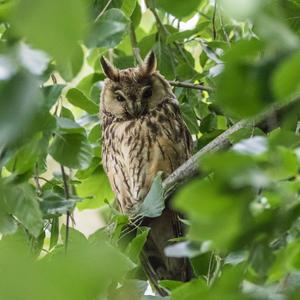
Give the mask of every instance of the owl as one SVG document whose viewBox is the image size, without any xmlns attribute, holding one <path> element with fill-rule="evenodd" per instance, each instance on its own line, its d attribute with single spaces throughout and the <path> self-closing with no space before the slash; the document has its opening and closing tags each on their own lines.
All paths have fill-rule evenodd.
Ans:
<svg viewBox="0 0 300 300">
<path fill-rule="evenodd" d="M 179 103 L 175 96 L 169 83 L 156 69 L 156 59 L 154 53 L 150 52 L 141 65 L 137 67 L 120 70 L 111 64 L 105 57 L 101 57 L 101 65 L 106 78 L 101 94 L 100 105 L 100 115 L 102 122 L 102 132 L 103 136 L 102 157 L 104 168 L 117 199 L 120 211 L 125 214 L 131 215 L 146 196 L 156 175 L 160 170 L 165 177 L 170 174 L 191 156 L 192 150 L 192 139 L 183 120 L 179 107 Z M 178 224 L 177 214 L 167 207 L 160 217 L 149 221 L 147 225 L 152 227 L 148 244 L 149 252 L 156 254 L 148 257 L 153 264 L 160 265 L 156 269 L 160 279 L 183 279 L 182 261 L 175 262 L 164 257 L 160 263 L 156 262 L 164 256 L 163 249 L 167 244 L 168 240 L 181 234 Z"/>
</svg>

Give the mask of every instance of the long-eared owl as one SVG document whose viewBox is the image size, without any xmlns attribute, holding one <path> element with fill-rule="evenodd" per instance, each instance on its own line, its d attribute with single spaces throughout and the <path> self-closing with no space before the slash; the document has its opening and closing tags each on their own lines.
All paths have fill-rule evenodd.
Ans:
<svg viewBox="0 0 300 300">
<path fill-rule="evenodd" d="M 192 150 L 192 140 L 180 113 L 179 104 L 168 82 L 156 69 L 156 59 L 154 53 L 150 52 L 141 65 L 135 68 L 120 70 L 115 67 L 105 58 L 101 57 L 101 65 L 107 78 L 101 94 L 100 109 L 103 131 L 103 138 L 102 155 L 103 165 L 117 199 L 120 211 L 126 214 L 131 214 L 148 193 L 155 175 L 161 170 L 165 176 L 170 174 L 179 166 L 190 157 Z M 166 209 L 162 216 L 150 222 L 152 245 L 147 245 L 158 255 L 164 256 L 163 249 L 171 238 L 178 236 L 178 224 L 173 224 L 179 221 L 171 209 Z M 159 273 L 159 278 L 181 279 L 185 278 L 182 262 L 164 258 L 160 264 L 160 268 L 155 270 Z"/>
</svg>

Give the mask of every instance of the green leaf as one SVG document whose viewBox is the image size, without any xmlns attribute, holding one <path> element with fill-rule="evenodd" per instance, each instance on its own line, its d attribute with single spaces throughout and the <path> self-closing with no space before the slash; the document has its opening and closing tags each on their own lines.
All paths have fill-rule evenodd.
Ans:
<svg viewBox="0 0 300 300">
<path fill-rule="evenodd" d="M 70 103 L 77 107 L 78 107 L 91 114 L 97 114 L 99 111 L 99 107 L 79 90 L 75 88 L 72 88 L 67 92 L 66 97 Z"/>
<path fill-rule="evenodd" d="M 182 284 L 177 288 L 173 290 L 172 289 L 172 294 L 171 299 L 174 300 L 185 300 L 204 299 L 205 294 L 207 290 L 207 285 L 204 281 L 204 280 L 197 279 L 190 282 Z"/>
<path fill-rule="evenodd" d="M 58 99 L 61 95 L 62 91 L 65 86 L 66 85 L 60 84 L 54 84 L 56 85 L 52 85 L 44 87 L 43 88 L 44 95 L 46 100 L 45 103 L 45 108 L 48 110 L 50 110 L 55 103 L 56 103 Z"/>
<path fill-rule="evenodd" d="M 130 21 L 120 9 L 113 8 L 106 11 L 103 16 L 97 20 L 92 29 L 87 43 L 91 47 L 103 47 L 112 48 L 118 45 L 122 40 L 128 31 L 129 29 L 129 23 Z"/>
<path fill-rule="evenodd" d="M 87 28 L 87 20 L 88 14 L 87 7 L 82 0 L 64 0 L 66 1 L 54 0 L 50 1 L 44 0 L 26 0 L 19 2 L 12 14 L 11 21 L 14 32 L 26 38 L 28 42 L 38 48 L 43 49 L 61 62 L 70 57 L 75 52 L 77 41 L 83 39 Z"/>
<path fill-rule="evenodd" d="M 269 272 L 269 282 L 272 282 L 277 281 L 284 277 L 287 274 L 292 271 L 299 269 L 300 265 L 299 257 L 300 251 L 300 244 L 298 239 L 296 239 L 288 244 L 287 246 L 279 250 L 276 254 L 276 258 L 274 263 L 270 269 Z"/>
<path fill-rule="evenodd" d="M 39 111 L 41 102 L 43 104 L 43 96 L 39 87 L 39 81 L 31 75 L 23 71 L 21 71 L 8 80 L 0 80 L 0 105 L 1 109 L 0 112 L 0 144 L 3 145 L 10 142 L 14 142 L 23 137 L 22 135 L 30 128 L 33 116 Z"/>
<path fill-rule="evenodd" d="M 91 89 L 94 84 L 95 83 L 101 80 L 104 80 L 105 78 L 103 74 L 97 73 L 92 73 L 88 75 L 81 80 L 76 87 L 76 88 L 82 92 L 86 95 L 90 95 L 90 93 Z"/>
<path fill-rule="evenodd" d="M 5 281 L 0 283 L 1 296 L 5 299 L 27 299 L 36 300 L 41 299 L 41 295 L 45 295 L 43 299 L 48 300 L 52 299 L 63 300 L 75 300 L 105 298 L 108 290 L 112 283 L 122 281 L 128 271 L 132 269 L 134 265 L 119 251 L 111 246 L 104 238 L 100 239 L 98 243 L 92 245 L 77 231 L 70 229 L 70 244 L 68 255 L 65 255 L 62 247 L 57 247 L 38 261 L 34 261 L 26 248 L 22 248 L 15 242 L 1 240 L 0 244 L 1 250 L 0 252 L 1 276 L 5 276 Z M 16 285 L 16 282 L 23 283 Z"/>
<path fill-rule="evenodd" d="M 224 71 L 218 76 L 216 92 L 216 102 L 228 113 L 236 117 L 250 117 L 260 112 L 273 102 L 274 100 L 271 90 L 270 79 L 272 72 L 278 62 L 278 58 L 269 58 L 262 55 L 261 54 L 264 48 L 264 46 L 262 42 L 255 40 L 249 41 L 240 41 L 227 51 L 224 57 L 226 62 Z"/>
<path fill-rule="evenodd" d="M 21 223 L 33 236 L 37 237 L 40 235 L 43 225 L 42 215 L 39 206 L 37 197 L 35 192 L 29 184 L 23 183 L 25 184 L 16 184 L 14 185 L 10 184 L 0 185 L 1 192 L 0 199 L 0 203 L 4 203 L 7 208 L 7 212 L 14 215 Z"/>
<path fill-rule="evenodd" d="M 221 187 L 215 182 L 211 183 L 204 180 L 202 181 L 196 180 L 189 184 L 180 191 L 175 199 L 175 206 L 187 214 L 191 221 L 190 235 L 192 239 L 200 241 L 212 240 L 213 246 L 219 249 L 226 249 L 232 246 L 235 240 L 240 236 L 241 232 L 245 229 L 247 224 L 245 222 L 242 229 L 239 225 L 244 215 L 247 215 L 246 210 L 249 204 L 250 199 L 248 193 L 227 193 L 223 192 Z"/>
<path fill-rule="evenodd" d="M 180 42 L 196 34 L 200 31 L 209 26 L 210 22 L 204 22 L 198 25 L 197 25 L 195 29 L 191 29 L 183 31 L 176 32 L 169 35 L 166 40 L 167 44 L 169 44 L 176 41 L 176 42 Z"/>
<path fill-rule="evenodd" d="M 181 111 L 185 122 L 191 134 L 194 134 L 198 133 L 199 129 L 198 123 L 197 122 L 197 118 L 192 106 L 189 105 L 185 103 L 184 102 L 181 106 Z"/>
<path fill-rule="evenodd" d="M 9 161 L 6 167 L 9 171 L 13 172 L 16 174 L 22 174 L 27 172 L 28 171 L 32 170 L 40 155 L 43 148 L 48 145 L 47 141 L 44 140 L 42 134 L 38 133 L 31 139 L 29 143 L 27 143 L 18 149 L 16 153 L 13 158 Z"/>
<path fill-rule="evenodd" d="M 150 217 L 152 218 L 160 216 L 165 207 L 164 198 L 164 192 L 162 186 L 162 176 L 161 178 L 162 173 L 158 172 L 154 179 L 150 189 L 144 200 L 141 204 L 138 209 L 137 214 L 146 217 Z"/>
<path fill-rule="evenodd" d="M 40 204 L 41 210 L 43 213 L 45 218 L 47 218 L 55 216 L 59 216 L 73 210 L 76 204 L 81 199 L 69 198 L 71 199 L 66 199 L 59 195 L 59 194 L 51 192 L 47 192 L 43 195 L 43 199 Z"/>
<path fill-rule="evenodd" d="M 191 15 L 195 12 L 196 12 L 202 0 L 187 0 L 183 1 L 179 0 L 160 0 L 157 4 L 167 12 L 180 19 Z"/>
<path fill-rule="evenodd" d="M 131 17 L 132 14 L 136 6 L 137 2 L 137 0 L 124 0 L 122 4 L 121 9 L 127 17 Z"/>
<path fill-rule="evenodd" d="M 247 127 L 248 128 L 243 128 L 230 135 L 229 140 L 230 138 L 230 142 L 234 144 L 244 139 L 251 138 L 249 137 L 256 136 L 263 136 L 265 135 L 263 131 L 260 129 L 256 127 L 255 128 Z"/>
<path fill-rule="evenodd" d="M 183 283 L 181 281 L 169 280 L 160 280 L 159 283 L 159 285 L 171 291 L 175 289 L 176 288 L 180 287 Z"/>
<path fill-rule="evenodd" d="M 273 91 L 278 101 L 282 101 L 287 100 L 291 97 L 299 96 L 300 88 L 299 76 L 298 72 L 300 68 L 300 53 L 295 53 L 297 54 L 292 55 L 283 61 L 277 68 L 274 72 L 272 76 L 272 83 Z"/>
<path fill-rule="evenodd" d="M 83 198 L 84 200 L 76 205 L 80 209 L 87 209 L 98 208 L 103 206 L 105 200 L 111 200 L 114 196 L 112 191 L 107 177 L 102 168 L 98 168 L 95 172 L 86 179 L 82 180 L 81 184 L 76 185 L 76 191 L 79 197 Z"/>
<path fill-rule="evenodd" d="M 270 177 L 276 180 L 281 180 L 296 176 L 298 173 L 298 161 L 295 152 L 290 149 L 283 147 L 279 146 L 276 150 L 268 153 L 266 159 L 270 161 L 270 165 L 266 167 L 266 172 Z"/>
<path fill-rule="evenodd" d="M 2 235 L 13 234 L 17 231 L 17 224 L 14 218 L 5 211 L 4 210 L 4 206 L 3 208 L 1 204 L 0 206 L 1 207 L 0 216 L 0 232 Z"/>
<path fill-rule="evenodd" d="M 73 52 L 69 57 L 64 60 L 59 62 L 60 63 L 56 66 L 61 76 L 67 81 L 71 81 L 80 71 L 83 65 L 84 59 L 84 53 L 81 45 L 77 44 L 75 45 Z"/>
<path fill-rule="evenodd" d="M 54 247 L 55 247 L 58 241 L 59 233 L 59 219 L 58 217 L 54 217 L 52 220 L 51 225 L 51 229 L 50 244 L 49 248 L 50 250 Z"/>
<path fill-rule="evenodd" d="M 139 261 L 139 256 L 142 249 L 147 239 L 148 233 L 149 235 L 150 228 L 144 227 L 139 227 L 138 230 L 136 237 L 130 242 L 126 250 L 126 252 L 128 256 L 133 262 L 138 263 Z"/>
<path fill-rule="evenodd" d="M 84 169 L 88 167 L 92 158 L 91 147 L 86 137 L 85 130 L 76 123 L 69 119 L 59 118 L 58 119 L 59 128 L 51 144 L 49 149 L 49 153 L 56 161 L 65 166 L 70 168 L 79 169 Z"/>
</svg>

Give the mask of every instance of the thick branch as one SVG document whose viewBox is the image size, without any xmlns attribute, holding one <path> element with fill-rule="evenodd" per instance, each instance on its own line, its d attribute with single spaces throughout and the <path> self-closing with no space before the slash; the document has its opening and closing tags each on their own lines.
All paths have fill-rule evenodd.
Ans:
<svg viewBox="0 0 300 300">
<path fill-rule="evenodd" d="M 253 121 L 242 120 L 235 124 L 208 144 L 195 154 L 188 160 L 178 168 L 170 175 L 163 181 L 163 187 L 165 191 L 172 190 L 175 186 L 175 185 L 180 183 L 202 172 L 199 168 L 198 163 L 200 158 L 209 153 L 213 153 L 229 147 L 230 143 L 229 136 L 242 128 L 250 127 L 253 125 Z"/>
<path fill-rule="evenodd" d="M 282 103 L 271 107 L 271 108 L 264 112 L 253 118 L 239 121 L 204 147 L 195 154 L 188 160 L 178 168 L 170 175 L 163 181 L 163 187 L 167 194 L 173 190 L 177 184 L 179 184 L 198 174 L 202 175 L 201 174 L 201 168 L 198 163 L 200 158 L 204 156 L 209 153 L 213 153 L 230 147 L 231 145 L 229 138 L 233 133 L 243 128 L 252 127 L 266 120 L 281 110 L 286 108 L 290 105 L 300 101 L 300 98 L 296 98 L 291 101 Z"/>
</svg>

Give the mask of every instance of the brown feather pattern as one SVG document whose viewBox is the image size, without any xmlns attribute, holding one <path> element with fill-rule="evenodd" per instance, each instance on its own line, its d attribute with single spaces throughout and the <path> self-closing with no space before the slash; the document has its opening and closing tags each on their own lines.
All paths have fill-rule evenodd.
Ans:
<svg viewBox="0 0 300 300">
<path fill-rule="evenodd" d="M 143 200 L 147 194 L 156 175 L 161 170 L 165 176 L 170 174 L 192 155 L 192 139 L 182 118 L 179 108 L 179 104 L 168 83 L 158 72 L 153 70 L 156 64 L 151 56 L 145 63 L 152 65 L 138 68 L 131 68 L 124 70 L 109 70 L 107 62 L 104 67 L 107 74 L 118 72 L 118 80 L 107 79 L 101 95 L 100 107 L 103 131 L 102 162 L 113 190 L 116 196 L 122 212 L 130 215 Z M 167 207 L 161 216 L 157 218 L 144 220 L 144 224 L 151 227 L 151 231 L 144 249 L 147 258 L 160 279 L 187 280 L 189 276 L 185 260 L 164 257 L 164 249 L 172 238 L 182 236 L 183 232 L 181 224 L 176 213 Z M 151 94 L 147 99 L 143 98 L 144 90 L 151 87 Z M 123 98 L 116 98 L 121 93 Z M 145 70 L 150 70 L 148 75 Z M 116 99 L 123 100 L 118 102 Z"/>
</svg>

